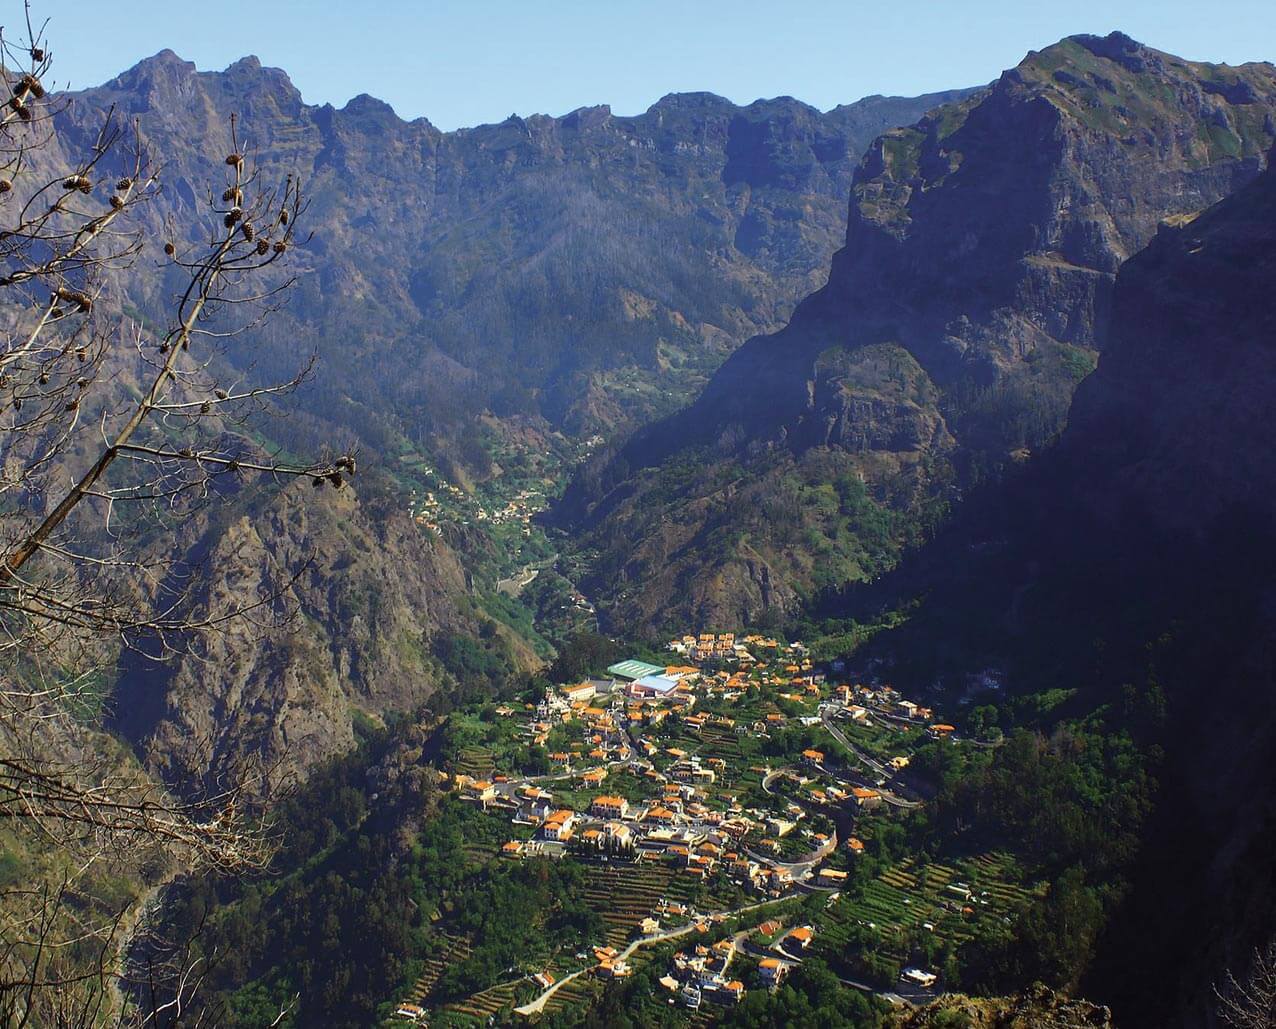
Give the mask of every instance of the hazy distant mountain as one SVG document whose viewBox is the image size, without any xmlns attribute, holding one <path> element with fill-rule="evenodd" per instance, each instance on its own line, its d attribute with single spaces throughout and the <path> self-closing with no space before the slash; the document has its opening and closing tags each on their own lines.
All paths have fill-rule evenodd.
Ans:
<svg viewBox="0 0 1276 1029">
<path fill-rule="evenodd" d="M 850 177 L 865 147 L 885 127 L 906 122 L 963 91 L 910 99 L 873 97 L 823 113 L 787 97 L 739 107 L 711 94 L 670 94 L 641 116 L 617 117 L 604 105 L 557 117 L 535 116 L 443 134 L 424 119 L 404 122 L 385 104 L 363 93 L 341 109 L 306 105 L 285 74 L 246 57 L 222 72 L 201 72 L 166 50 L 104 85 L 77 95 L 70 119 L 86 133 L 107 104 L 136 116 L 166 162 L 167 202 L 173 214 L 190 214 L 221 157 L 233 112 L 267 174 L 300 174 L 312 200 L 306 227 L 316 235 L 301 260 L 307 269 L 287 310 L 271 326 L 285 362 L 293 360 L 298 335 L 320 351 L 321 369 L 306 406 L 378 445 L 405 438 L 418 445 L 453 435 L 483 411 L 546 417 L 556 425 L 588 431 L 664 411 L 695 388 L 745 337 L 782 325 L 798 300 L 823 283 L 829 257 L 842 237 Z"/>
<path fill-rule="evenodd" d="M 618 623 L 657 625 L 681 620 L 732 628 L 795 609 L 803 598 L 851 579 L 874 577 L 892 563 L 901 545 L 927 531 L 964 487 L 1031 453 L 1062 426 L 1073 388 L 1090 370 L 1101 347 L 1117 267 L 1152 238 L 1161 220 L 1188 217 L 1251 180 L 1262 168 L 1276 132 L 1276 69 L 1265 63 L 1234 68 L 1185 61 L 1116 35 L 1072 37 L 1027 58 L 987 90 L 931 112 L 912 127 L 888 131 L 873 144 L 856 175 L 846 245 L 834 258 L 829 284 L 802 303 L 783 332 L 751 340 L 727 361 L 690 408 L 650 428 L 578 479 L 561 516 L 602 553 L 590 586 Z"/>
</svg>

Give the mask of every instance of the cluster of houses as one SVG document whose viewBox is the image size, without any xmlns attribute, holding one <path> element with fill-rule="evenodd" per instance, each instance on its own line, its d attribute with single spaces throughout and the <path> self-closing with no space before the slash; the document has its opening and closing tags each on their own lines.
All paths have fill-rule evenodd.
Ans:
<svg viewBox="0 0 1276 1029">
<path fill-rule="evenodd" d="M 667 644 L 668 649 L 694 662 L 705 664 L 717 664 L 731 662 L 747 667 L 757 663 L 761 654 L 770 657 L 781 655 L 803 660 L 807 658 L 809 651 L 801 642 L 785 644 L 774 638 L 756 634 L 738 636 L 732 632 L 701 632 L 676 637 Z"/>
<path fill-rule="evenodd" d="M 665 975 L 659 979 L 659 984 L 674 994 L 683 1005 L 694 1010 L 706 1002 L 726 1006 L 738 1004 L 747 992 L 744 983 L 731 975 L 731 966 L 739 945 L 734 938 L 725 938 L 710 945 L 699 944 L 674 954 Z M 814 941 L 815 931 L 811 925 L 796 926 L 784 933 L 781 923 L 769 920 L 757 927 L 762 939 L 770 941 L 768 949 L 760 949 L 762 959 L 758 963 L 758 974 L 763 986 L 773 990 L 780 985 L 789 971 Z M 758 944 L 745 945 L 754 952 L 760 950 Z"/>
<path fill-rule="evenodd" d="M 698 756 L 661 743 L 643 732 L 676 713 L 687 727 L 766 736 L 789 721 L 779 711 L 739 723 L 725 714 L 695 710 L 698 697 L 735 701 L 773 681 L 794 701 L 820 700 L 820 714 L 799 719 L 809 725 L 830 715 L 867 723 L 872 718 L 927 726 L 932 737 L 951 735 L 953 727 L 931 722 L 932 712 L 888 686 L 838 685 L 829 690 L 801 643 L 784 645 L 765 637 L 702 633 L 676 639 L 669 645 L 687 662 L 754 649 L 772 649 L 774 662 L 752 671 L 740 666 L 709 668 L 690 663 L 659 665 L 634 658 L 610 665 L 605 676 L 548 689 L 538 703 L 520 709 L 506 704 L 496 711 L 500 716 L 526 715 L 523 732 L 529 743 L 545 746 L 560 741 L 549 753 L 550 773 L 535 780 L 455 778 L 462 797 L 485 808 L 507 812 L 512 823 L 530 830 L 503 845 L 503 855 L 516 859 L 541 854 L 558 857 L 571 851 L 664 861 L 701 879 L 717 871 L 759 896 L 781 897 L 794 888 L 794 877 L 826 889 L 841 889 L 847 873 L 820 864 L 838 842 L 809 831 L 813 858 L 796 865 L 781 860 L 781 840 L 801 823 L 811 805 L 869 813 L 883 806 L 883 794 L 871 786 L 829 781 L 824 751 L 811 747 L 802 752 L 799 765 L 811 769 L 810 779 L 797 768 L 787 772 L 804 787 L 803 805 L 789 803 L 783 812 L 746 809 L 733 799 L 723 811 L 709 807 L 710 791 L 727 770 L 723 758 Z M 619 771 L 648 782 L 644 800 L 635 801 L 605 788 L 608 778 Z M 574 794 L 593 792 L 587 803 L 562 804 L 553 791 L 561 779 Z M 854 838 L 844 842 L 848 858 L 862 853 L 864 843 Z M 891 760 L 897 770 L 907 765 L 907 756 Z"/>
<path fill-rule="evenodd" d="M 702 1003 L 709 1002 L 727 1006 L 738 1004 L 745 994 L 745 985 L 739 980 L 731 977 L 730 968 L 735 951 L 733 939 L 727 938 L 710 945 L 697 945 L 686 951 L 680 951 L 673 956 L 666 974 L 658 982 L 666 989 L 675 994 L 684 1005 L 693 1010 L 700 1008 Z"/>
</svg>

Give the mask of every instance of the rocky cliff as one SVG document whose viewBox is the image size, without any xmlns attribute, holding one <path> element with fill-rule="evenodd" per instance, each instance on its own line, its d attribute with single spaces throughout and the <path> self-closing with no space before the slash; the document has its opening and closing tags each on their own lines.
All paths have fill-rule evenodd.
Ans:
<svg viewBox="0 0 1276 1029">
<path fill-rule="evenodd" d="M 557 426 L 588 432 L 669 410 L 672 398 L 687 396 L 745 337 L 783 324 L 797 301 L 824 282 L 829 257 L 844 232 L 844 200 L 855 165 L 873 136 L 963 92 L 911 99 L 874 97 L 823 113 L 788 97 L 739 107 L 711 94 L 671 94 L 633 118 L 614 115 L 606 106 L 580 109 L 562 117 L 534 116 L 443 134 L 423 118 L 408 122 L 366 93 L 341 108 L 307 105 L 284 73 L 246 57 L 221 72 L 205 72 L 166 50 L 102 86 L 75 95 L 58 131 L 86 143 L 106 108 L 134 118 L 165 163 L 165 195 L 152 213 L 156 224 L 171 215 L 181 231 L 197 232 L 196 213 L 228 143 L 231 113 L 267 179 L 295 173 L 311 199 L 304 227 L 315 236 L 300 258 L 302 273 L 295 296 L 259 342 L 273 346 L 269 368 L 295 364 L 300 337 L 322 360 L 305 408 L 380 448 L 405 438 L 418 446 L 443 446 L 484 411 L 542 417 Z"/>
<path fill-rule="evenodd" d="M 1268 64 L 1232 68 L 1184 61 L 1118 35 L 1073 37 L 1028 57 L 984 92 L 939 108 L 908 128 L 889 131 L 874 142 L 855 176 L 846 245 L 834 258 L 829 284 L 801 304 L 783 332 L 752 339 L 730 357 L 690 408 L 646 430 L 579 477 L 561 514 L 603 554 L 593 589 L 618 619 L 655 624 L 685 618 L 738 627 L 847 579 L 875 577 L 909 541 L 928 531 L 963 489 L 1026 457 L 1061 428 L 1074 387 L 1090 371 L 1104 340 L 1114 278 L 1123 261 L 1153 238 L 1162 219 L 1185 219 L 1257 176 L 1276 132 L 1276 71 Z"/>
<path fill-rule="evenodd" d="M 421 531 L 394 501 L 375 495 L 363 501 L 359 488 L 313 490 L 307 482 L 278 494 L 245 496 L 187 526 L 176 544 L 181 562 L 196 582 L 194 612 L 197 619 L 248 606 L 248 613 L 201 637 L 161 664 L 139 656 L 128 660 L 115 696 L 116 727 L 137 743 L 146 765 L 178 789 L 209 787 L 236 768 L 259 766 L 301 771 L 353 745 L 355 723 L 416 709 L 440 690 L 455 692 L 459 683 L 437 652 L 440 638 L 483 638 L 508 669 L 529 668 L 536 660 L 522 643 L 480 612 L 469 596 L 464 570 L 456 554 L 441 539 Z"/>
<path fill-rule="evenodd" d="M 974 998 L 955 995 L 946 995 L 899 1018 L 897 1023 L 900 1029 L 946 1029 L 951 1026 L 967 1029 L 1112 1029 L 1113 1023 L 1109 1009 L 1083 1001 L 1067 999 L 1039 985 L 1019 996 L 1010 998 Z"/>
</svg>

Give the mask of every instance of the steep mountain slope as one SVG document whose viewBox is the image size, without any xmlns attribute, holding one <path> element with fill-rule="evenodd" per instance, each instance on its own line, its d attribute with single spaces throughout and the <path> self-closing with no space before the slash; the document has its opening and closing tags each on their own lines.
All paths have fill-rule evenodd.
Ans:
<svg viewBox="0 0 1276 1029">
<path fill-rule="evenodd" d="M 846 247 L 835 256 L 828 285 L 803 303 L 782 333 L 753 339 L 729 359 L 690 408 L 637 434 L 619 453 L 598 461 L 574 485 L 561 514 L 600 552 L 593 592 L 618 620 L 651 624 L 689 618 L 723 626 L 742 625 L 848 579 L 874 577 L 966 487 L 1036 448 L 1061 426 L 1073 388 L 1095 363 L 1117 267 L 1154 236 L 1160 219 L 1187 217 L 1254 178 L 1276 133 L 1276 70 L 1267 64 L 1232 68 L 1187 62 L 1117 36 L 1071 38 L 1028 57 L 988 90 L 932 112 L 911 128 L 891 131 L 876 140 L 855 176 Z"/>
<path fill-rule="evenodd" d="M 1140 739 L 1160 779 L 1157 808 L 1144 827 L 1141 853 L 1127 874 L 1132 886 L 1108 925 L 1080 989 L 1086 997 L 1111 1005 L 1119 1026 L 1209 1026 L 1226 969 L 1243 976 L 1254 947 L 1267 944 L 1276 920 L 1276 811 L 1270 787 L 1276 776 L 1276 722 L 1271 701 L 1276 685 L 1276 466 L 1266 442 L 1276 391 L 1276 320 L 1267 299 L 1276 283 L 1276 169 L 1270 167 L 1254 182 L 1194 219 L 1164 227 L 1150 245 L 1121 268 L 1114 293 L 1108 342 L 1096 371 L 1079 389 L 1060 442 L 1011 481 L 971 500 L 948 531 L 880 585 L 850 591 L 842 610 L 861 616 L 911 597 L 918 602 L 903 627 L 875 639 L 871 652 L 901 681 L 964 690 L 968 674 L 992 667 L 1003 671 L 1007 694 L 1062 690 L 1072 711 L 1107 709 Z"/>
<path fill-rule="evenodd" d="M 59 128 L 87 139 L 105 107 L 136 117 L 166 163 L 167 201 L 156 214 L 174 214 L 180 229 L 188 223 L 223 150 L 232 112 L 267 176 L 299 175 L 312 201 L 306 228 L 314 233 L 297 293 L 269 330 L 276 365 L 293 365 L 299 337 L 323 359 L 307 408 L 378 446 L 405 438 L 418 446 L 455 436 L 482 410 L 547 417 L 556 425 L 589 430 L 667 410 L 673 397 L 688 396 L 732 349 L 751 334 L 783 324 L 796 301 L 818 286 L 842 231 L 843 201 L 855 165 L 874 133 L 962 93 L 911 99 L 873 97 L 823 114 L 788 97 L 741 107 L 709 94 L 670 95 L 637 117 L 616 117 L 605 106 L 442 133 L 423 119 L 405 123 L 381 102 L 362 94 L 340 110 L 306 105 L 285 74 L 247 57 L 220 73 L 201 72 L 166 50 L 101 87 L 80 93 Z"/>
<path fill-rule="evenodd" d="M 356 723 L 414 710 L 442 690 L 444 702 L 468 686 L 463 669 L 445 659 L 455 640 L 468 640 L 476 652 L 492 654 L 491 687 L 507 669 L 528 668 L 537 662 L 524 643 L 482 613 L 470 597 L 459 556 L 440 539 L 421 532 L 393 498 L 369 485 L 315 491 L 306 483 L 273 495 L 256 492 L 190 523 L 174 547 L 183 561 L 196 562 L 202 578 L 194 613 L 207 616 L 263 597 L 270 605 L 234 621 L 163 664 L 137 658 L 128 663 L 116 691 L 117 728 L 137 744 L 148 767 L 184 790 L 212 786 L 235 770 L 260 766 L 300 772 L 353 745 Z"/>
</svg>

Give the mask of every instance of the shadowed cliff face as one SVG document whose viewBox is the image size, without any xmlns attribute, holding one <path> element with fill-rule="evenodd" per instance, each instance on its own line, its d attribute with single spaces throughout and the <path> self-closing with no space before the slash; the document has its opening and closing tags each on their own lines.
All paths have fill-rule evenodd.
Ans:
<svg viewBox="0 0 1276 1029">
<path fill-rule="evenodd" d="M 1093 511 L 1114 518 L 1119 505 L 1136 505 L 1150 523 L 1176 533 L 1201 533 L 1232 509 L 1242 508 L 1254 513 L 1269 529 L 1276 529 L 1276 452 L 1260 442 L 1269 434 L 1276 393 L 1276 311 L 1268 301 L 1276 279 L 1276 173 L 1270 167 L 1258 180 L 1199 216 L 1164 226 L 1151 245 L 1123 268 L 1113 310 L 1112 335 L 1120 344 L 1104 354 L 1097 373 L 1079 387 L 1061 449 L 1076 473 L 1082 497 Z M 1077 466 L 1098 464 L 1092 475 L 1082 477 Z"/>
<path fill-rule="evenodd" d="M 1079 387 L 1060 440 L 1019 474 L 972 497 L 945 532 L 876 586 L 847 590 L 840 610 L 862 618 L 917 598 L 906 625 L 876 637 L 869 649 L 895 680 L 915 688 L 964 682 L 966 674 L 994 666 L 1006 671 L 1006 693 L 1075 690 L 1075 711 L 1121 711 L 1128 691 L 1153 686 L 1165 706 L 1154 726 L 1130 724 L 1154 763 L 1158 805 L 1143 828 L 1141 851 L 1126 875 L 1133 886 L 1104 932 L 1079 992 L 1113 1007 L 1116 1025 L 1136 1027 L 1213 1025 L 1214 989 L 1229 968 L 1242 977 L 1255 947 L 1267 944 L 1276 915 L 1276 885 L 1271 858 L 1276 842 L 1276 716 L 1271 701 L 1276 685 L 1276 466 L 1268 441 L 1276 394 L 1276 322 L 1269 299 L 1276 284 L 1276 168 L 1269 167 L 1251 183 L 1195 218 L 1167 226 L 1117 274 L 1104 350 L 1095 372 Z"/>
<path fill-rule="evenodd" d="M 1102 349 L 1116 269 L 1155 235 L 1159 221 L 1187 218 L 1254 178 L 1276 133 L 1276 73 L 1269 64 L 1231 68 L 1187 62 L 1115 36 L 1071 38 L 1027 58 L 985 92 L 937 109 L 910 128 L 889 131 L 871 146 L 855 178 L 846 246 L 834 257 L 829 283 L 800 306 L 783 332 L 752 339 L 727 360 L 691 407 L 635 436 L 618 454 L 601 459 L 575 483 L 561 514 L 604 554 L 595 588 L 616 617 L 658 623 L 694 615 L 737 626 L 766 614 L 747 568 L 766 567 L 774 601 L 782 607 L 842 579 L 875 576 L 919 527 L 923 532 L 964 488 L 1027 456 L 1062 427 L 1072 392 Z M 875 504 L 821 503 L 811 465 L 862 482 Z M 759 497 L 797 492 L 769 526 L 722 485 L 747 480 Z M 668 512 L 662 485 L 687 465 L 696 470 L 681 479 L 684 502 Z M 796 541 L 824 554 L 812 565 L 792 556 Z M 710 533 L 727 542 L 704 556 L 699 544 Z"/>
</svg>

